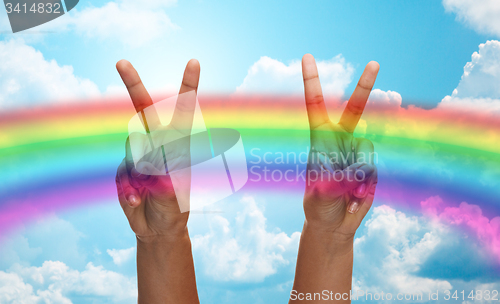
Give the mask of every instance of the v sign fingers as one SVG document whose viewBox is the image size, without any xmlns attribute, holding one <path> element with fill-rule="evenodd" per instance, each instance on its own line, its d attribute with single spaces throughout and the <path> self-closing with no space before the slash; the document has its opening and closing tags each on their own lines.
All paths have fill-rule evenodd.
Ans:
<svg viewBox="0 0 500 304">
<path fill-rule="evenodd" d="M 184 233 L 190 212 L 181 212 L 179 200 L 171 176 L 179 160 L 186 160 L 180 165 L 181 169 L 189 167 L 190 155 L 189 136 L 179 131 L 184 128 L 187 133 L 191 130 L 196 103 L 196 94 L 200 72 L 200 66 L 197 60 L 192 60 L 187 64 L 171 122 L 167 124 L 162 124 L 156 108 L 134 67 L 128 61 L 122 60 L 115 65 L 130 95 L 133 105 L 145 127 L 145 132 L 132 132 L 126 142 L 125 160 L 119 168 L 118 181 L 121 181 L 118 188 L 126 214 L 130 214 L 132 209 L 138 214 L 130 223 L 134 231 L 139 238 L 145 238 Z M 131 195 L 135 199 L 127 201 Z M 176 141 L 182 138 L 188 140 Z M 135 159 L 133 153 L 137 153 Z M 136 210 L 142 210 L 139 214 Z"/>
<path fill-rule="evenodd" d="M 306 105 L 311 132 L 311 143 L 307 168 L 306 189 L 304 199 L 304 209 L 307 222 L 342 234 L 353 235 L 360 223 L 355 221 L 363 218 L 370 204 L 365 205 L 368 191 L 376 177 L 376 168 L 373 162 L 373 144 L 365 139 L 357 139 L 353 138 L 353 132 L 362 114 L 379 69 L 378 63 L 374 62 L 368 63 L 342 115 L 339 124 L 333 123 L 329 120 L 314 59 L 311 55 L 304 55 L 302 64 L 304 80 Z"/>
</svg>

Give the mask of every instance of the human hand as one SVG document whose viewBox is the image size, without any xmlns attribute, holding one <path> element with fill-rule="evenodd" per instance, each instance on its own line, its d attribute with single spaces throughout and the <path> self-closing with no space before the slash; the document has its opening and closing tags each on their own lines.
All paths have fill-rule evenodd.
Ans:
<svg viewBox="0 0 500 304">
<path fill-rule="evenodd" d="M 329 119 L 325 104 L 315 61 L 312 55 L 306 53 L 302 61 L 306 105 L 310 127 L 311 149 L 308 162 L 306 188 L 304 200 L 304 210 L 308 227 L 325 232 L 342 240 L 352 240 L 357 229 L 372 205 L 377 181 L 377 170 L 374 163 L 374 152 L 373 144 L 367 139 L 353 137 L 354 130 L 361 116 L 374 83 L 379 69 L 379 64 L 373 61 L 368 63 L 343 113 L 339 123 L 334 123 Z"/>
<path fill-rule="evenodd" d="M 138 238 L 144 240 L 151 237 L 177 235 L 183 233 L 186 229 L 189 212 L 182 213 L 179 204 L 178 195 L 175 191 L 170 174 L 159 174 L 153 173 L 160 168 L 159 164 L 166 165 L 164 159 L 168 160 L 168 172 L 176 169 L 189 168 L 189 137 L 193 120 L 200 69 L 198 61 L 192 60 L 187 64 L 179 93 L 179 97 L 170 124 L 162 127 L 156 113 L 149 113 L 146 129 L 152 131 L 154 126 L 155 134 L 149 136 L 166 136 L 172 141 L 179 138 L 176 145 L 167 145 L 155 148 L 142 159 L 136 166 L 133 160 L 129 137 L 126 143 L 126 156 L 118 168 L 116 178 L 117 189 L 120 203 L 126 215 L 132 229 L 136 234 Z M 152 105 L 153 103 L 137 72 L 128 61 L 122 60 L 115 65 L 129 93 L 136 111 L 144 115 L 143 110 Z M 182 99 L 181 94 L 190 97 Z"/>
</svg>

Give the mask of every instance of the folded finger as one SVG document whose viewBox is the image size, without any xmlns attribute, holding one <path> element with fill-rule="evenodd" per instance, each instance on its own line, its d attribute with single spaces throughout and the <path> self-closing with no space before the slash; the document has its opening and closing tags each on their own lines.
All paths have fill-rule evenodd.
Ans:
<svg viewBox="0 0 500 304">
<path fill-rule="evenodd" d="M 378 159 L 375 154 L 374 149 L 373 143 L 369 140 L 362 138 L 356 138 L 353 143 L 354 143 L 356 153 L 355 155 L 357 163 L 366 163 L 374 166 L 375 170 L 376 170 L 375 162 L 379 160 Z M 353 196 L 360 198 L 364 198 L 368 193 L 369 188 L 373 179 L 376 174 L 375 172 L 365 183 L 360 185 L 360 186 L 353 190 Z"/>
<path fill-rule="evenodd" d="M 117 187 L 119 192 L 119 196 L 122 196 L 123 200 L 122 206 L 125 212 L 130 208 L 137 208 L 141 204 L 141 200 L 139 191 L 131 185 L 129 176 L 125 160 L 124 159 L 118 168 L 117 173 Z M 126 206 L 124 205 L 126 202 Z"/>
</svg>

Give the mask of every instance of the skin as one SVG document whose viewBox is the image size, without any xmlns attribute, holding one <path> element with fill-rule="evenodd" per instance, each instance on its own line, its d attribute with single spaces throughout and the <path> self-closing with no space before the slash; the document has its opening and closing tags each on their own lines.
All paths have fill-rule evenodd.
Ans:
<svg viewBox="0 0 500 304">
<path fill-rule="evenodd" d="M 294 285 L 293 289 L 298 293 L 320 293 L 324 290 L 348 294 L 351 288 L 354 234 L 372 205 L 377 179 L 377 173 L 373 157 L 373 144 L 368 140 L 353 137 L 353 132 L 360 118 L 380 67 L 377 62 L 369 62 L 338 124 L 334 123 L 329 119 L 323 97 L 315 61 L 311 54 L 303 57 L 302 65 L 304 80 L 306 105 L 311 132 L 311 150 L 308 163 L 308 176 L 304 198 L 305 222 L 301 237 Z M 137 251 L 139 303 L 199 303 L 190 241 L 187 228 L 189 212 L 182 212 L 169 175 L 153 175 L 147 173 L 155 170 L 155 164 L 162 160 L 161 153 L 152 153 L 135 167 L 131 153 L 130 142 L 127 138 L 126 156 L 118 168 L 116 182 L 119 200 L 132 229 L 137 235 Z M 149 127 L 161 130 L 160 134 L 174 139 L 189 135 L 194 112 L 194 98 L 178 99 L 171 123 L 161 127 L 155 112 L 147 121 Z M 153 104 L 152 100 L 141 81 L 139 75 L 129 62 L 122 60 L 117 63 L 117 69 L 128 90 L 135 108 L 138 113 Z M 197 91 L 200 69 L 197 60 L 192 60 L 187 64 L 179 94 Z M 175 160 L 172 168 L 169 164 L 169 173 L 178 165 L 180 169 L 188 167 L 189 146 L 182 144 L 165 148 L 166 159 Z M 334 161 L 332 155 L 342 156 Z M 325 301 L 306 301 L 312 303 Z"/>
<path fill-rule="evenodd" d="M 305 221 L 300 241 L 295 280 L 293 289 L 296 295 L 300 293 L 321 293 L 324 289 L 334 293 L 349 294 L 351 289 L 353 256 L 353 244 L 355 232 L 372 205 L 377 181 L 377 172 L 374 163 L 373 145 L 369 140 L 353 137 L 353 132 L 361 116 L 374 83 L 379 69 L 378 63 L 372 62 L 368 63 L 338 123 L 332 122 L 329 118 L 324 101 L 315 61 L 312 55 L 306 53 L 302 61 L 306 105 L 311 133 L 311 149 L 308 165 L 308 177 L 304 199 Z M 311 303 L 339 302 L 350 303 L 349 299 L 338 301 L 334 299 L 318 299 L 304 302 Z M 330 159 L 332 155 L 340 155 L 336 161 Z M 289 302 L 302 302 L 298 298 Z"/>
<path fill-rule="evenodd" d="M 151 163 L 155 163 L 155 155 L 141 164 L 135 168 L 132 158 L 129 140 L 127 138 L 126 149 L 126 156 L 117 170 L 116 183 L 120 203 L 133 231 L 137 235 L 138 302 L 151 304 L 158 303 L 199 303 L 196 286 L 195 274 L 190 241 L 187 228 L 189 212 L 182 213 L 169 175 L 153 175 L 145 174 L 151 167 Z M 135 108 L 138 113 L 153 103 L 138 74 L 131 64 L 125 60 L 121 60 L 115 65 L 129 93 Z M 161 126 L 162 134 L 166 134 L 171 138 L 179 138 L 189 133 L 191 124 L 194 112 L 195 99 L 183 100 L 179 97 L 173 116 L 172 122 L 166 126 Z M 186 93 L 197 90 L 200 72 L 200 67 L 198 61 L 190 60 L 186 67 L 179 94 Z M 185 146 L 165 151 L 168 160 L 169 155 L 176 154 L 169 159 L 180 159 L 181 167 L 190 166 L 184 162 L 186 157 L 177 151 L 187 150 Z M 154 119 L 156 113 L 152 113 L 153 118 L 147 120 L 150 128 L 153 124 L 159 124 L 159 120 Z"/>
</svg>

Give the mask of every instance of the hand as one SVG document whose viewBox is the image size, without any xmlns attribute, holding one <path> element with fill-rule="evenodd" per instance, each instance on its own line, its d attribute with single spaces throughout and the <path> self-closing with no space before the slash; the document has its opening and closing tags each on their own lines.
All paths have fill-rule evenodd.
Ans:
<svg viewBox="0 0 500 304">
<path fill-rule="evenodd" d="M 353 137 L 354 130 L 360 118 L 376 78 L 379 68 L 378 63 L 371 61 L 366 67 L 343 113 L 339 123 L 333 123 L 328 116 L 323 97 L 316 64 L 312 55 L 308 54 L 303 57 L 302 64 L 305 92 L 306 105 L 310 127 L 311 148 L 308 161 L 306 190 L 304 200 L 304 207 L 307 225 L 326 232 L 330 235 L 338 237 L 342 240 L 352 240 L 357 229 L 370 208 L 373 201 L 377 179 L 377 172 L 374 162 L 373 144 L 367 139 Z"/>
<path fill-rule="evenodd" d="M 189 167 L 189 140 L 180 140 L 181 144 L 158 147 L 148 154 L 135 166 L 131 151 L 129 137 L 126 143 L 126 156 L 117 170 L 116 183 L 120 203 L 129 221 L 131 228 L 141 240 L 156 236 L 166 236 L 180 234 L 186 230 L 189 212 L 182 213 L 170 175 L 154 175 L 152 171 L 157 171 L 160 166 L 154 165 L 160 163 L 164 165 L 164 158 L 168 160 L 168 171 L 174 170 L 176 166 L 183 168 Z M 194 96 L 190 98 L 178 98 L 171 123 L 162 127 L 155 112 L 149 112 L 146 129 L 153 130 L 153 124 L 156 131 L 152 136 L 167 136 L 171 140 L 182 138 L 189 138 L 196 103 L 195 94 L 199 83 L 200 67 L 198 61 L 190 60 L 186 67 L 179 94 Z M 140 112 L 153 104 L 152 100 L 144 86 L 137 72 L 129 62 L 122 60 L 115 65 L 129 93 L 136 111 Z"/>
</svg>

